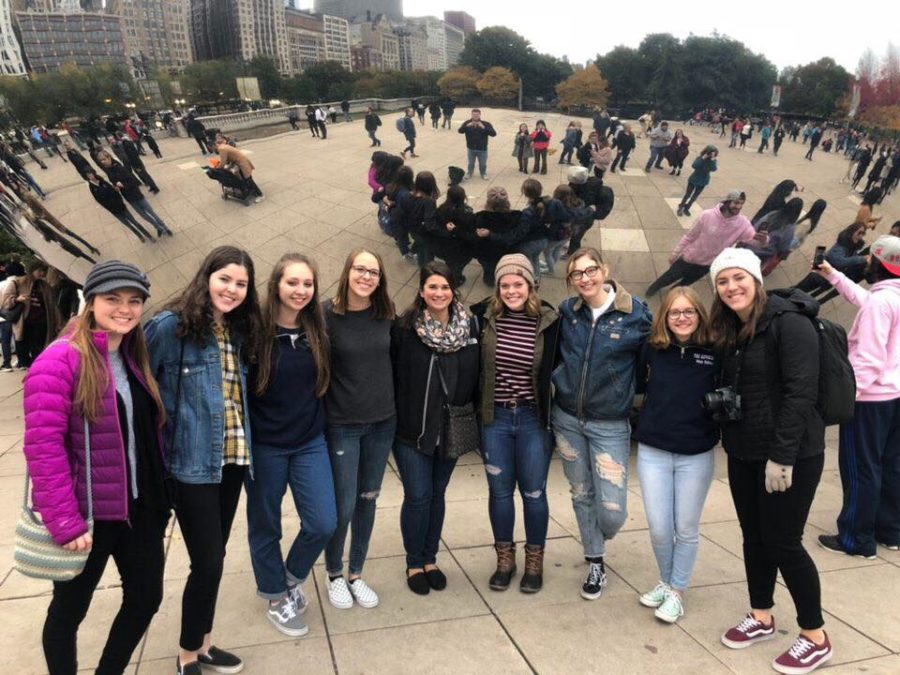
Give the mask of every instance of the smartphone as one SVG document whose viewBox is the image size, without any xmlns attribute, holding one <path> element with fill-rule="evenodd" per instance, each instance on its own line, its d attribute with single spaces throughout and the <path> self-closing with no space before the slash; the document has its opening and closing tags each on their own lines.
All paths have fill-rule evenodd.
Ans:
<svg viewBox="0 0 900 675">
<path fill-rule="evenodd" d="M 823 262 L 824 262 L 825 258 L 826 246 L 817 246 L 815 250 L 812 266 L 813 269 L 820 269 Z"/>
</svg>

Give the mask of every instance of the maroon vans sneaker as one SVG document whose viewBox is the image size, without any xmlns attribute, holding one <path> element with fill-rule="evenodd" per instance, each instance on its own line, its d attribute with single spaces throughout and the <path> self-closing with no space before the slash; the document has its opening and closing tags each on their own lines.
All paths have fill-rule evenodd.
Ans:
<svg viewBox="0 0 900 675">
<path fill-rule="evenodd" d="M 736 626 L 731 628 L 721 636 L 721 640 L 724 645 L 733 649 L 742 649 L 750 646 L 758 642 L 769 640 L 775 636 L 775 626 L 774 617 L 772 618 L 771 625 L 767 626 L 755 618 L 751 612 Z"/>
<path fill-rule="evenodd" d="M 833 655 L 833 650 L 826 633 L 823 644 L 816 644 L 801 634 L 788 650 L 776 658 L 772 663 L 773 668 L 778 672 L 788 675 L 804 675 L 811 672 L 829 660 Z"/>
</svg>

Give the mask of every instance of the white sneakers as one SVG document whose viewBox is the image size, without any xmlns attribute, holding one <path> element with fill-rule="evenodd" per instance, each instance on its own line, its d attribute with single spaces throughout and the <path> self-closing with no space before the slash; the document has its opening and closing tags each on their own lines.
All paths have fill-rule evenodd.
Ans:
<svg viewBox="0 0 900 675">
<path fill-rule="evenodd" d="M 376 593 L 360 578 L 356 579 L 352 584 L 342 576 L 333 580 L 329 579 L 326 581 L 330 603 L 337 609 L 348 609 L 352 607 L 355 600 L 362 608 L 373 608 L 378 605 L 379 599 Z"/>
</svg>

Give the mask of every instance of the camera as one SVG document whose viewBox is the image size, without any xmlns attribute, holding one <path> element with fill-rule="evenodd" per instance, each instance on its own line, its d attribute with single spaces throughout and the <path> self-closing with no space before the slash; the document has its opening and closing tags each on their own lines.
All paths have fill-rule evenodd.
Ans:
<svg viewBox="0 0 900 675">
<path fill-rule="evenodd" d="M 713 419 L 718 422 L 737 421 L 742 418 L 741 403 L 741 396 L 737 393 L 733 387 L 722 387 L 706 394 L 703 401 L 703 407 L 712 413 Z"/>
</svg>

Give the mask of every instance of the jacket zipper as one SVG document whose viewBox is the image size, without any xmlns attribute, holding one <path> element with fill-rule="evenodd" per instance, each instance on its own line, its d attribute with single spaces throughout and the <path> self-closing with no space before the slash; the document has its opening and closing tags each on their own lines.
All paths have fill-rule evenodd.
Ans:
<svg viewBox="0 0 900 675">
<path fill-rule="evenodd" d="M 583 403 L 584 391 L 586 383 L 586 377 L 589 364 L 590 355 L 592 350 L 594 333 L 601 318 L 598 317 L 592 324 L 584 359 L 580 383 L 577 407 L 578 416 L 580 420 L 584 420 L 583 407 Z"/>
<path fill-rule="evenodd" d="M 428 402 L 429 401 L 430 387 L 436 355 L 432 353 L 429 365 L 428 375 L 426 383 L 426 389 L 423 403 L 421 429 L 419 437 L 417 439 L 417 449 L 421 449 L 420 442 L 425 433 Z"/>
</svg>

